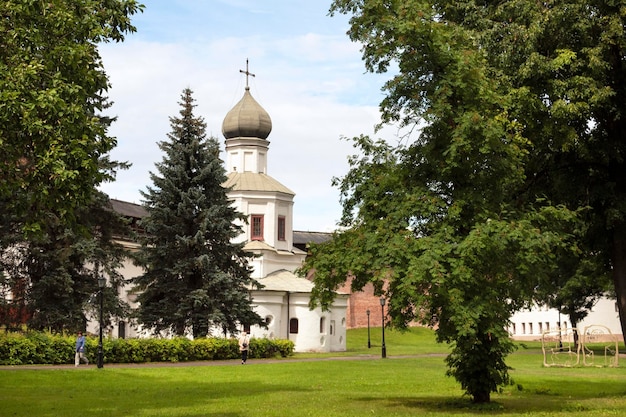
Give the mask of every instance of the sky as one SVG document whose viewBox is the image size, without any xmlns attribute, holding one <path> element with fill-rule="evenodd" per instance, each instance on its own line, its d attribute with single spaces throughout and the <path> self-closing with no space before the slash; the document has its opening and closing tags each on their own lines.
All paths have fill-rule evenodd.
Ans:
<svg viewBox="0 0 626 417">
<path fill-rule="evenodd" d="M 143 0 L 146 9 L 132 18 L 138 32 L 128 35 L 123 43 L 107 43 L 99 46 L 104 67 L 111 84 L 109 96 L 113 104 L 107 114 L 118 117 L 108 132 L 119 141 L 111 156 L 113 160 L 131 162 L 131 169 L 118 172 L 115 182 L 105 184 L 100 188 L 112 198 L 142 204 L 141 191 L 152 185 L 149 172 L 157 172 L 155 166 L 164 156 L 156 143 L 166 140 L 171 129 L 169 117 L 179 117 L 182 90 L 190 87 L 197 105 L 194 114 L 205 119 L 208 135 L 218 138 L 223 152 L 224 140 L 221 130 L 224 117 L 243 96 L 247 76 L 241 73 L 249 59 L 249 71 L 256 75 L 249 78 L 250 93 L 272 118 L 267 173 L 295 192 L 293 230 L 329 232 L 335 229 L 341 214 L 339 190 L 331 185 L 332 177 L 343 177 L 348 171 L 348 156 L 357 153 L 350 141 L 342 140 L 364 134 L 388 139 L 395 134 L 392 126 L 376 133 L 374 128 L 380 121 L 379 104 L 383 97 L 381 87 L 390 76 L 366 73 L 359 46 L 347 37 L 348 17 L 342 15 L 328 16 L 330 0 Z"/>
</svg>

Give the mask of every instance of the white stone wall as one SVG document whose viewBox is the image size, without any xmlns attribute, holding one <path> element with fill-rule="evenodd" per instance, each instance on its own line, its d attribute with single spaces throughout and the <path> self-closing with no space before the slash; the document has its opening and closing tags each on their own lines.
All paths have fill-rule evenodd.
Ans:
<svg viewBox="0 0 626 417">
<path fill-rule="evenodd" d="M 513 339 L 518 340 L 541 340 L 542 333 L 546 331 L 554 330 L 559 328 L 566 329 L 571 327 L 571 323 L 568 315 L 559 314 L 557 310 L 535 305 L 533 308 L 518 312 L 512 317 L 511 324 L 508 330 Z M 601 298 L 586 318 L 580 322 L 577 326 L 579 333 L 583 332 L 585 327 L 592 325 L 600 325 L 605 326 L 615 335 L 622 337 L 622 333 L 618 315 L 615 304 L 615 300 L 607 298 Z"/>
</svg>

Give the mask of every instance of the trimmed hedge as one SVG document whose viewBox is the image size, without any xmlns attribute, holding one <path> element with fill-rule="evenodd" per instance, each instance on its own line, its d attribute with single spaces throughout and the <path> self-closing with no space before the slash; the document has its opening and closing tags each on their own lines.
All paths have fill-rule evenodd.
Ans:
<svg viewBox="0 0 626 417">
<path fill-rule="evenodd" d="M 212 337 L 202 339 L 190 340 L 186 338 L 158 339 L 154 338 L 136 339 L 103 339 L 103 357 L 105 363 L 179 362 L 235 359 L 240 357 L 237 339 Z M 47 364 L 70 364 L 74 362 L 76 336 L 61 336 L 38 332 L 27 332 L 25 333 L 0 333 L 0 365 Z M 274 340 L 250 338 L 250 358 L 288 357 L 294 353 L 294 343 L 287 340 Z M 86 355 L 90 363 L 96 363 L 98 348 L 98 337 L 86 337 Z"/>
</svg>

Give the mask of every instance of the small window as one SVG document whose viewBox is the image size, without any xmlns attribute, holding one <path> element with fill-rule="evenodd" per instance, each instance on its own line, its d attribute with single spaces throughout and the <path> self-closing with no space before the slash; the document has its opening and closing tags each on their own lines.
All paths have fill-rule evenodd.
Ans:
<svg viewBox="0 0 626 417">
<path fill-rule="evenodd" d="M 330 323 L 330 335 L 334 335 L 335 333 L 335 320 L 331 320 Z"/>
<path fill-rule="evenodd" d="M 120 321 L 118 325 L 118 338 L 123 339 L 126 337 L 126 324 L 124 321 Z"/>
<path fill-rule="evenodd" d="M 286 218 L 283 216 L 279 216 L 278 219 L 278 228 L 277 232 L 279 241 L 285 241 L 286 239 Z"/>
<path fill-rule="evenodd" d="M 251 240 L 263 240 L 263 215 L 251 215 L 251 220 L 250 224 L 251 230 Z"/>
<path fill-rule="evenodd" d="M 293 334 L 297 334 L 298 332 L 299 323 L 297 318 L 291 318 L 290 321 L 289 325 L 290 333 Z"/>
<path fill-rule="evenodd" d="M 321 317 L 320 320 L 320 333 L 323 334 L 325 333 L 325 317 Z"/>
</svg>

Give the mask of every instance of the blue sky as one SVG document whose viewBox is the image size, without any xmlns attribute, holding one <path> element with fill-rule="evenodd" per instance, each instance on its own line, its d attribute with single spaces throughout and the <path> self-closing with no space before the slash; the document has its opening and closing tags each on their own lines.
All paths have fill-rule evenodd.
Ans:
<svg viewBox="0 0 626 417">
<path fill-rule="evenodd" d="M 341 213 L 338 190 L 331 186 L 331 179 L 348 172 L 347 156 L 354 153 L 351 143 L 340 138 L 367 134 L 390 139 L 396 134 L 392 127 L 374 134 L 374 127 L 379 121 L 378 106 L 383 97 L 380 88 L 389 75 L 366 74 L 359 47 L 347 37 L 348 17 L 339 15 L 328 17 L 329 2 L 313 0 L 144 0 L 145 10 L 133 19 L 137 32 L 127 36 L 125 42 L 104 44 L 99 48 L 112 85 L 109 95 L 114 104 L 108 113 L 118 117 L 109 132 L 118 139 L 118 147 L 111 153 L 114 159 L 133 163 L 130 169 L 119 173 L 115 182 L 101 187 L 112 198 L 141 203 L 140 191 L 151 185 L 149 175 L 163 156 L 157 145 L 170 132 L 169 117 L 178 116 L 180 96 L 184 88 L 192 88 L 197 105 L 195 114 L 205 119 L 208 134 L 217 137 L 222 144 L 221 124 L 226 114 L 243 96 L 246 77 L 240 73 L 249 58 L 251 72 L 257 76 L 250 78 L 251 94 L 270 115 L 273 125 L 268 156 L 268 174 L 295 192 L 294 230 L 333 231 Z"/>
</svg>

